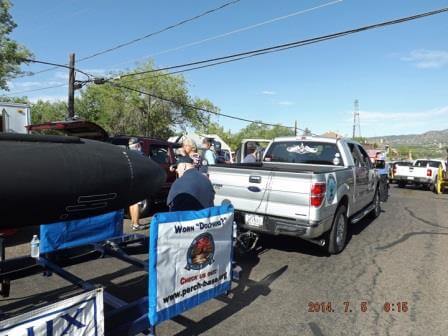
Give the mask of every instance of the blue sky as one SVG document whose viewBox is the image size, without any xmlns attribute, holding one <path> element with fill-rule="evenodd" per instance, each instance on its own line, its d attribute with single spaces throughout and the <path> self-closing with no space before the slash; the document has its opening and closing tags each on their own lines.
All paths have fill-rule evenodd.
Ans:
<svg viewBox="0 0 448 336">
<path fill-rule="evenodd" d="M 403 24 L 291 50 L 191 72 L 185 74 L 192 95 L 210 99 L 223 113 L 292 126 L 297 119 L 301 128 L 309 127 L 315 133 L 332 130 L 351 135 L 353 102 L 357 98 L 360 103 L 362 136 L 417 133 L 448 128 L 448 13 Z M 131 69 L 138 62 L 151 55 L 159 67 L 172 65 L 254 49 L 335 32 L 448 6 L 448 0 L 276 0 L 241 0 L 240 2 L 208 16 L 132 45 L 78 64 L 79 68 L 101 75 L 111 70 Z M 18 26 L 11 36 L 27 46 L 38 59 L 61 63 L 67 62 L 69 52 L 75 52 L 78 58 L 146 34 L 223 4 L 227 0 L 141 0 L 119 1 L 95 0 L 43 0 L 37 1 L 13 0 L 12 15 Z M 12 81 L 11 93 L 66 83 L 66 71 L 58 70 Z M 272 23 L 187 47 L 191 43 L 300 11 L 304 12 Z M 33 99 L 65 99 L 67 88 L 62 88 L 21 94 Z M 247 124 L 221 117 L 217 120 L 226 127 L 236 131 Z M 26 70 L 37 71 L 47 66 L 33 65 Z"/>
</svg>

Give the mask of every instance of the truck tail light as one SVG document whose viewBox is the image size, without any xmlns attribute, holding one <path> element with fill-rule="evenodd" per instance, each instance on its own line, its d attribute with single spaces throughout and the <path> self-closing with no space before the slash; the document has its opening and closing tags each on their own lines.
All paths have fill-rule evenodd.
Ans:
<svg viewBox="0 0 448 336">
<path fill-rule="evenodd" d="M 320 207 L 325 197 L 326 189 L 326 184 L 327 183 L 323 182 L 312 183 L 310 197 L 310 202 L 311 206 L 316 207 Z"/>
<path fill-rule="evenodd" d="M 426 173 L 427 177 L 431 177 L 432 175 L 432 170 L 431 169 L 427 169 L 427 175 Z"/>
</svg>

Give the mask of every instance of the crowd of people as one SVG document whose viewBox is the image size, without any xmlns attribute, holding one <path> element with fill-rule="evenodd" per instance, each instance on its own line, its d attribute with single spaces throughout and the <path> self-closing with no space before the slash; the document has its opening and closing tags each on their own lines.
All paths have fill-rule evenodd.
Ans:
<svg viewBox="0 0 448 336">
<path fill-rule="evenodd" d="M 212 139 L 204 138 L 202 142 L 202 155 L 198 153 L 198 148 L 194 140 L 190 138 L 185 138 L 178 153 L 177 163 L 170 167 L 170 171 L 176 172 L 177 178 L 171 187 L 167 199 L 167 205 L 170 211 L 175 211 L 200 210 L 213 206 L 215 192 L 207 174 L 207 170 L 208 166 L 218 163 L 217 156 L 212 147 L 214 145 Z M 131 219 L 132 229 L 139 230 L 143 228 L 139 223 L 139 209 L 140 203 L 130 206 L 129 212 Z M 128 148 L 142 153 L 142 148 L 137 138 L 129 138 Z"/>
<path fill-rule="evenodd" d="M 230 162 L 223 153 L 219 142 L 213 141 L 213 139 L 203 138 L 201 152 L 200 154 L 196 143 L 192 138 L 185 138 L 182 143 L 182 147 L 178 149 L 176 164 L 170 166 L 170 171 L 175 172 L 177 178 L 170 188 L 167 199 L 167 205 L 170 211 L 193 211 L 203 209 L 214 206 L 214 197 L 215 193 L 211 182 L 208 177 L 208 167 L 220 163 L 228 163 Z M 130 206 L 129 211 L 132 227 L 135 231 L 145 228 L 139 224 L 140 218 L 140 210 L 141 202 Z M 257 162 L 257 147 L 255 143 L 248 142 L 247 147 L 247 151 L 242 163 L 253 163 Z M 139 152 L 143 155 L 142 147 L 137 137 L 133 137 L 129 139 L 128 145 L 129 149 Z"/>
</svg>

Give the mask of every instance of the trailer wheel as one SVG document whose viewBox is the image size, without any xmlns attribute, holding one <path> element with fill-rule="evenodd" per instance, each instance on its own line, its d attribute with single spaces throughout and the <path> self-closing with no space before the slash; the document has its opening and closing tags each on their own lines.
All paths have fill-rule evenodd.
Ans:
<svg viewBox="0 0 448 336">
<path fill-rule="evenodd" d="M 335 215 L 333 219 L 332 227 L 327 237 L 327 241 L 328 251 L 331 254 L 337 254 L 341 252 L 345 248 L 348 228 L 348 221 L 346 213 L 346 207 L 342 204 L 337 210 Z"/>
</svg>

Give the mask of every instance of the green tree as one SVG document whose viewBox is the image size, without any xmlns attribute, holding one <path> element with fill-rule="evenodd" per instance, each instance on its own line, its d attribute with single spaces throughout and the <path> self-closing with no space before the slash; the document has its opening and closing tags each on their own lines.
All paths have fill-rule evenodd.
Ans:
<svg viewBox="0 0 448 336">
<path fill-rule="evenodd" d="M 36 103 L 31 103 L 31 114 L 32 124 L 37 124 L 52 121 L 64 120 L 66 115 L 67 107 L 67 103 L 60 101 L 54 102 L 38 100 Z"/>
<path fill-rule="evenodd" d="M 8 90 L 7 81 L 22 73 L 20 69 L 20 64 L 24 63 L 22 59 L 31 57 L 31 53 L 23 46 L 8 37 L 9 35 L 17 25 L 14 22 L 9 12 L 11 5 L 10 0 L 0 0 L 0 89 Z"/>
<path fill-rule="evenodd" d="M 9 103 L 27 104 L 29 104 L 29 101 L 27 97 L 14 97 L 4 96 L 0 96 L 0 102 Z"/>
<path fill-rule="evenodd" d="M 153 75 L 146 74 L 141 77 L 119 80 L 101 85 L 91 85 L 85 88 L 75 103 L 76 115 L 99 124 L 112 134 L 126 134 L 143 135 L 160 138 L 167 138 L 178 128 L 185 130 L 189 127 L 199 128 L 203 127 L 209 123 L 208 113 L 200 111 L 192 107 L 216 110 L 212 103 L 205 99 L 191 98 L 188 93 L 187 84 L 183 76 L 175 76 L 157 73 Z M 153 64 L 149 62 L 133 70 L 132 72 L 149 71 L 154 69 Z M 126 89 L 118 86 L 125 86 L 133 90 Z M 132 90 L 151 94 L 149 95 L 140 93 Z M 167 100 L 160 99 L 155 97 L 163 97 Z"/>
<path fill-rule="evenodd" d="M 205 128 L 201 128 L 197 130 L 201 133 L 212 134 L 216 134 L 228 145 L 233 149 L 235 149 L 239 146 L 236 142 L 237 140 L 234 134 L 232 134 L 230 130 L 225 131 L 224 127 L 215 122 L 210 122 Z"/>
<path fill-rule="evenodd" d="M 276 137 L 285 136 L 294 136 L 294 129 L 279 125 L 271 126 L 267 126 L 254 122 L 239 131 L 235 136 L 235 142 L 236 146 L 240 146 L 239 145 L 243 139 L 251 138 L 272 139 Z"/>
<path fill-rule="evenodd" d="M 364 137 L 356 137 L 354 138 L 353 139 L 353 140 L 361 144 L 367 143 L 367 139 Z"/>
</svg>

